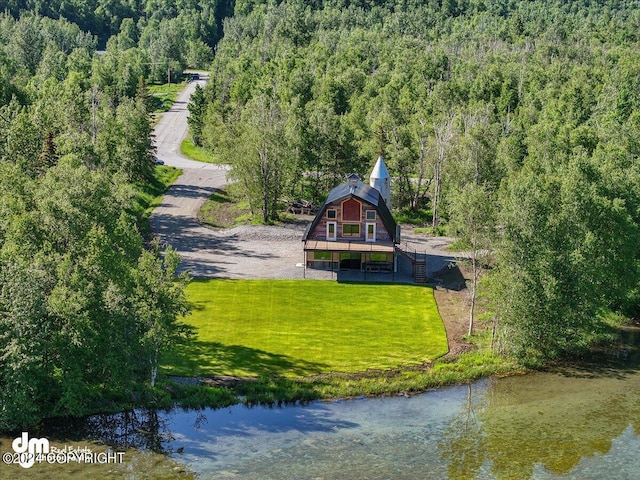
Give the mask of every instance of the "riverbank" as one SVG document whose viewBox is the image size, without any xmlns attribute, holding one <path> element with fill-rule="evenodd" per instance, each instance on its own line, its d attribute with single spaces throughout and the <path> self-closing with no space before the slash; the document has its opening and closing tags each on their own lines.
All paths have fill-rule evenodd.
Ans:
<svg viewBox="0 0 640 480">
<path fill-rule="evenodd" d="M 251 378 L 230 377 L 168 378 L 157 389 L 160 394 L 153 406 L 164 408 L 174 406 L 189 408 L 199 408 L 203 407 L 220 408 L 239 403 L 250 405 L 279 405 L 293 403 L 303 403 L 315 400 L 332 400 L 374 396 L 409 396 L 445 386 L 468 383 L 482 378 L 522 374 L 525 370 L 514 362 L 486 349 L 467 351 L 455 357 L 446 356 L 430 364 L 387 370 L 369 370 L 357 373 L 331 373 L 299 378 L 269 377 Z"/>
</svg>

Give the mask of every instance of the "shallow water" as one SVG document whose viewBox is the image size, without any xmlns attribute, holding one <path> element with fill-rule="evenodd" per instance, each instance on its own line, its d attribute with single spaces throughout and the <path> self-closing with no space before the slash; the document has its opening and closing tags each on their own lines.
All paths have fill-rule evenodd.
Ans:
<svg viewBox="0 0 640 480">
<path fill-rule="evenodd" d="M 98 438 L 118 451 L 132 445 L 142 451 L 128 450 L 121 471 L 108 470 L 116 478 L 178 478 L 187 476 L 174 461 L 203 478 L 282 479 L 318 478 L 323 479 L 413 479 L 417 478 L 486 479 L 631 479 L 640 476 L 640 372 L 634 368 L 592 367 L 588 370 L 572 370 L 482 381 L 469 386 L 451 387 L 410 397 L 392 397 L 330 402 L 315 402 L 309 405 L 278 408 L 236 406 L 220 410 L 152 412 L 139 411 L 121 415 L 92 417 L 83 427 L 86 438 Z M 54 476 L 50 465 L 34 465 L 30 473 L 40 473 L 39 478 L 50 478 Z M 19 474 L 20 467 L 3 465 L 0 469 L 1 478 Z M 98 471 L 78 468 L 74 471 L 84 478 L 103 478 Z M 10 439 L 5 439 L 0 447 L 5 452 L 10 445 Z M 38 478 L 34 475 L 14 478 Z M 164 455 L 151 454 L 151 449 Z"/>
<path fill-rule="evenodd" d="M 173 444 L 184 448 L 184 454 L 174 456 L 187 463 L 204 478 L 272 478 L 276 479 L 321 478 L 361 479 L 470 478 L 568 478 L 572 479 L 635 478 L 640 474 L 640 440 L 637 435 L 640 425 L 640 373 L 623 371 L 612 376 L 568 376 L 561 374 L 541 374 L 482 382 L 469 386 L 449 388 L 412 397 L 365 399 L 328 403 L 320 402 L 304 407 L 274 409 L 234 407 L 223 412 L 188 412 L 175 411 L 169 415 L 167 426 L 175 437 Z"/>
</svg>

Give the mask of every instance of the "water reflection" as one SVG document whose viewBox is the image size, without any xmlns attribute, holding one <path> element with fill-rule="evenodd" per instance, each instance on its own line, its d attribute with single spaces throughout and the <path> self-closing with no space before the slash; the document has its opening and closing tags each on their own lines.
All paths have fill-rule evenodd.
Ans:
<svg viewBox="0 0 640 480">
<path fill-rule="evenodd" d="M 568 367 L 556 372 L 478 382 L 472 385 L 448 388 L 411 397 L 380 398 L 335 402 L 317 402 L 309 405 L 280 408 L 234 406 L 221 410 L 136 411 L 116 415 L 91 417 L 81 427 L 70 425 L 76 437 L 96 439 L 117 449 L 131 448 L 163 453 L 198 473 L 203 478 L 296 479 L 300 478 L 383 479 L 447 478 L 456 479 L 541 479 L 636 478 L 640 467 L 640 373 L 637 359 L 627 354 L 624 365 L 599 360 L 589 368 Z M 135 472 L 142 463 L 132 462 L 128 470 Z M 71 434 L 58 430 L 58 436 L 69 439 Z"/>
<path fill-rule="evenodd" d="M 640 463 L 636 457 L 640 443 L 638 437 L 640 425 L 640 358 L 635 350 L 619 348 L 615 357 L 605 353 L 579 365 L 565 367 L 555 372 L 493 381 L 487 389 L 469 385 L 466 402 L 462 404 L 459 413 L 450 420 L 439 447 L 443 458 L 449 462 L 448 474 L 451 479 L 484 478 L 605 478 L 634 478 L 621 472 L 639 471 Z M 614 456 L 623 459 L 610 466 L 608 457 Z"/>
<path fill-rule="evenodd" d="M 569 473 L 585 458 L 604 455 L 610 451 L 613 441 L 630 428 L 637 436 L 640 416 L 640 374 L 628 373 L 614 378 L 604 376 L 587 379 L 556 374 L 544 375 L 544 382 L 529 384 L 521 379 L 497 382 L 487 395 L 487 405 L 482 415 L 483 429 L 487 439 L 487 455 L 492 463 L 492 472 L 497 478 L 532 477 L 535 465 L 541 465 L 548 471 L 557 475 Z"/>
<path fill-rule="evenodd" d="M 412 398 L 369 399 L 282 409 L 228 410 L 224 416 L 212 412 L 207 414 L 207 423 L 197 428 L 189 426 L 189 412 L 174 413 L 169 422 L 175 437 L 174 443 L 184 447 L 184 460 L 199 472 L 221 478 L 376 478 L 445 478 L 458 479 L 485 478 L 516 479 L 539 478 L 634 478 L 624 473 L 640 471 L 638 428 L 640 416 L 640 373 L 627 371 L 611 378 L 603 376 L 590 378 L 551 373 L 486 382 L 434 392 Z"/>
<path fill-rule="evenodd" d="M 84 439 L 95 439 L 117 450 L 127 449 L 131 448 L 165 454 L 172 454 L 171 443 L 173 437 L 167 426 L 167 417 L 170 413 L 170 409 L 166 411 L 146 409 L 138 409 L 138 410 L 112 414 L 95 415 L 84 419 L 61 419 L 55 422 L 50 422 L 43 430 L 34 432 L 37 436 L 45 436 L 50 439 L 60 441 L 78 441 Z"/>
<path fill-rule="evenodd" d="M 238 406 L 231 407 L 221 412 L 200 412 L 195 418 L 192 411 L 175 410 L 167 417 L 175 439 L 173 443 L 181 449 L 190 461 L 198 463 L 226 462 L 230 458 L 236 459 L 254 457 L 277 448 L 277 442 L 295 438 L 310 438 L 358 427 L 355 422 L 334 416 L 328 404 L 315 403 L 304 407 L 268 408 L 263 407 L 249 408 Z"/>
<path fill-rule="evenodd" d="M 443 434 L 442 441 L 438 446 L 442 453 L 442 459 L 448 461 L 448 475 L 450 479 L 458 479 L 462 480 L 476 477 L 480 469 L 487 459 L 487 441 L 482 423 L 478 416 L 486 409 L 486 403 L 485 388 L 479 394 L 473 395 L 477 389 L 468 384 L 466 402 L 462 404 L 459 413 L 450 420 L 448 427 Z"/>
</svg>

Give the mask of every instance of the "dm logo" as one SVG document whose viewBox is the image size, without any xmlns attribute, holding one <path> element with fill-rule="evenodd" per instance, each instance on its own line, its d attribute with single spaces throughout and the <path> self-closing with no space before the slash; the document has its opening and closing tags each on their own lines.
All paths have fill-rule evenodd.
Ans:
<svg viewBox="0 0 640 480">
<path fill-rule="evenodd" d="M 34 438 L 28 439 L 28 432 L 22 432 L 22 436 L 14 439 L 12 443 L 12 447 L 15 453 L 18 454 L 18 462 L 22 468 L 29 468 L 33 466 L 36 458 L 36 454 L 48 454 L 50 449 L 49 440 L 45 438 L 37 439 L 39 438 Z"/>
</svg>

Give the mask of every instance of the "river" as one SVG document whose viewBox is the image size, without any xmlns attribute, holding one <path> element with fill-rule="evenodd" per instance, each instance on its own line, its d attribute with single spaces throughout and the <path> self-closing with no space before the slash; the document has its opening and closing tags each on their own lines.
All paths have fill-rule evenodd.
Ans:
<svg viewBox="0 0 640 480">
<path fill-rule="evenodd" d="M 0 478 L 126 478 L 131 480 L 152 478 L 279 479 L 561 479 L 632 479 L 640 476 L 640 371 L 636 360 L 622 364 L 600 363 L 523 376 L 484 380 L 468 385 L 445 388 L 409 397 L 366 398 L 283 407 L 245 407 L 240 405 L 218 410 L 135 411 L 117 415 L 91 417 L 79 425 L 50 426 L 50 445 L 83 447 L 95 451 L 123 452 L 122 463 L 92 464 L 36 462 L 30 469 L 4 464 L 0 467 Z M 12 437 L 1 438 L 0 453 L 12 452 Z"/>
</svg>

